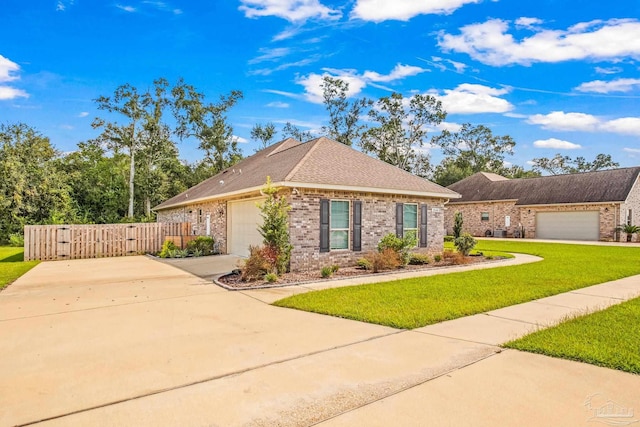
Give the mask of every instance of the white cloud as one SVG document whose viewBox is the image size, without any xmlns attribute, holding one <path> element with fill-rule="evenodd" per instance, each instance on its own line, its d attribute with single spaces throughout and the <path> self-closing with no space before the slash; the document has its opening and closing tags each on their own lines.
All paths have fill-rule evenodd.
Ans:
<svg viewBox="0 0 640 427">
<path fill-rule="evenodd" d="M 615 92 L 630 92 L 636 87 L 640 87 L 640 79 L 621 78 L 610 81 L 597 80 L 583 83 L 574 89 L 583 92 L 608 93 Z"/>
<path fill-rule="evenodd" d="M 394 20 L 407 21 L 416 16 L 423 14 L 449 14 L 466 4 L 473 3 L 477 3 L 481 0 L 431 0 L 427 1 L 421 0 L 357 0 L 356 4 L 351 14 L 352 18 L 358 18 L 366 21 L 381 22 L 387 20 Z"/>
<path fill-rule="evenodd" d="M 285 109 L 290 107 L 290 104 L 283 102 L 278 101 L 274 101 L 267 104 L 266 103 L 266 107 L 275 108 L 281 108 Z"/>
<path fill-rule="evenodd" d="M 248 143 L 249 141 L 245 138 L 235 135 L 234 134 L 232 138 L 238 143 Z"/>
<path fill-rule="evenodd" d="M 449 113 L 457 114 L 494 113 L 504 113 L 513 109 L 513 105 L 505 99 L 498 97 L 511 91 L 506 88 L 498 89 L 476 84 L 462 84 L 451 90 L 443 90 L 444 94 L 440 94 L 435 91 L 431 91 L 430 94 L 436 96 L 443 104 L 444 109 Z"/>
<path fill-rule="evenodd" d="M 253 18 L 267 16 L 276 16 L 292 22 L 303 22 L 311 18 L 326 19 L 331 20 L 338 19 L 343 15 L 340 11 L 328 8 L 322 4 L 317 0 L 240 0 L 242 4 L 238 9 L 243 12 L 247 18 Z"/>
<path fill-rule="evenodd" d="M 551 138 L 546 140 L 537 140 L 533 142 L 534 147 L 541 148 L 564 149 L 569 150 L 582 148 L 581 145 L 569 142 L 570 141 L 560 140 L 555 138 Z"/>
<path fill-rule="evenodd" d="M 249 64 L 255 64 L 266 61 L 276 61 L 290 54 L 292 50 L 289 48 L 286 47 L 282 48 L 272 48 L 270 49 L 266 48 L 262 48 L 258 50 L 262 54 L 248 61 Z"/>
<path fill-rule="evenodd" d="M 640 149 L 636 148 L 629 148 L 625 147 L 624 149 L 623 147 L 623 151 L 634 154 L 640 154 Z"/>
<path fill-rule="evenodd" d="M 624 70 L 620 67 L 595 67 L 595 72 L 599 74 L 603 74 L 607 75 L 612 74 L 616 74 L 621 72 Z"/>
<path fill-rule="evenodd" d="M 615 133 L 622 134 L 640 136 L 640 117 L 624 117 L 626 118 L 621 118 L 604 122 L 600 127 L 601 130 Z"/>
<path fill-rule="evenodd" d="M 360 75 L 357 71 L 348 69 L 344 70 L 327 68 L 323 69 L 324 73 L 320 74 L 312 73 L 306 76 L 298 77 L 296 82 L 305 88 L 305 98 L 309 101 L 315 103 L 323 103 L 323 91 L 321 86 L 324 76 L 330 76 L 341 79 L 349 84 L 348 97 L 354 96 L 361 92 L 368 85 L 390 90 L 381 86 L 376 83 L 383 82 L 388 83 L 403 79 L 420 73 L 426 71 L 419 67 L 397 64 L 389 74 L 385 75 L 372 71 L 366 71 Z"/>
<path fill-rule="evenodd" d="M 540 114 L 529 116 L 527 123 L 539 125 L 544 129 L 566 131 L 595 131 L 600 123 L 599 119 L 592 115 L 581 113 L 566 113 L 562 111 L 554 111 L 546 115 Z"/>
<path fill-rule="evenodd" d="M 80 112 L 78 115 L 78 117 L 83 118 L 88 116 L 90 114 L 87 112 Z"/>
<path fill-rule="evenodd" d="M 65 11 L 68 6 L 72 6 L 74 4 L 74 0 L 58 0 L 58 2 L 56 4 L 56 11 Z"/>
<path fill-rule="evenodd" d="M 555 111 L 546 115 L 540 114 L 529 116 L 527 123 L 539 125 L 543 128 L 548 130 L 567 131 L 600 132 L 606 132 L 629 135 L 640 136 L 640 117 L 626 117 L 609 120 L 603 120 L 593 115 L 581 113 L 567 113 L 560 111 Z"/>
<path fill-rule="evenodd" d="M 425 69 L 415 66 L 411 66 L 407 65 L 397 64 L 389 75 L 382 75 L 376 72 L 372 71 L 365 71 L 362 77 L 368 81 L 377 82 L 381 82 L 385 83 L 394 81 L 399 80 L 411 76 L 419 74 L 426 71 Z"/>
<path fill-rule="evenodd" d="M 134 7 L 133 6 L 116 4 L 116 7 L 126 12 L 131 13 L 136 12 L 137 9 Z"/>
<path fill-rule="evenodd" d="M 579 23 L 565 30 L 533 29 L 534 35 L 518 40 L 508 33 L 510 22 L 498 19 L 491 19 L 483 23 L 473 24 L 462 27 L 459 35 L 446 34 L 443 30 L 439 34 L 439 46 L 444 49 L 468 54 L 473 58 L 486 64 L 497 66 L 511 64 L 529 65 L 536 62 L 558 62 L 572 60 L 612 60 L 629 57 L 640 58 L 640 22 L 634 19 L 613 19 L 606 21 L 594 21 Z"/>
<path fill-rule="evenodd" d="M 515 22 L 516 26 L 519 27 L 529 29 L 534 29 L 538 26 L 544 22 L 541 19 L 537 18 L 526 17 L 522 17 L 515 20 Z"/>
<path fill-rule="evenodd" d="M 442 122 L 436 126 L 436 130 L 437 129 L 441 131 L 446 130 L 454 133 L 459 131 L 462 127 L 462 125 L 458 123 L 450 122 Z"/>
<path fill-rule="evenodd" d="M 19 79 L 19 77 L 16 73 L 20 71 L 19 65 L 0 54 L 0 83 L 4 83 L 14 81 Z M 5 85 L 0 85 L 0 100 L 8 100 L 20 97 L 28 97 L 28 94 L 23 90 Z"/>
</svg>

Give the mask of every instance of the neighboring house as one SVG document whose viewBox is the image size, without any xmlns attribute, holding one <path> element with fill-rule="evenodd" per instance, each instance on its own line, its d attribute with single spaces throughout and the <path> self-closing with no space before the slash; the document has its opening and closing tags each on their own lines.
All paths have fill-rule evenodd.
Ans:
<svg viewBox="0 0 640 427">
<path fill-rule="evenodd" d="M 497 237 L 502 235 L 511 236 L 523 229 L 526 238 L 608 241 L 617 239 L 616 228 L 622 224 L 638 224 L 640 216 L 640 186 L 638 182 L 639 166 L 585 173 L 520 179 L 508 179 L 495 174 L 480 172 L 447 187 L 461 194 L 462 198 L 448 203 L 445 215 L 445 222 L 448 233 L 452 232 L 454 214 L 457 210 L 462 213 L 465 231 L 477 236 L 493 235 Z"/>
<path fill-rule="evenodd" d="M 292 208 L 289 216 L 290 238 L 292 246 L 291 270 L 305 270 L 335 264 L 344 266 L 354 262 L 366 252 L 375 250 L 380 238 L 389 233 L 403 234 L 414 233 L 418 236 L 418 250 L 435 253 L 443 251 L 444 223 L 444 204 L 451 198 L 460 197 L 457 193 L 383 162 L 335 141 L 323 137 L 303 144 L 290 138 L 266 148 L 212 177 L 155 207 L 159 222 L 191 222 L 195 234 L 212 235 L 220 245 L 221 252 L 247 256 L 249 245 L 262 245 L 262 238 L 257 229 L 262 220 L 257 203 L 264 199 L 260 192 L 269 175 L 275 186 L 280 187 Z"/>
</svg>

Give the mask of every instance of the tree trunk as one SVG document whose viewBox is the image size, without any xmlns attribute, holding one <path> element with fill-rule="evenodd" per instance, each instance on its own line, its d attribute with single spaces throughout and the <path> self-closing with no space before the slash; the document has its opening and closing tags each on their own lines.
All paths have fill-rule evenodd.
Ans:
<svg viewBox="0 0 640 427">
<path fill-rule="evenodd" d="M 135 193 L 134 195 L 135 186 L 134 188 L 135 166 L 135 151 L 132 147 L 130 150 L 130 166 L 129 189 L 129 197 L 128 216 L 132 219 L 134 216 L 134 201 Z"/>
<path fill-rule="evenodd" d="M 152 216 L 151 215 L 151 201 L 149 197 L 150 196 L 146 196 L 145 201 L 145 215 L 148 217 Z"/>
</svg>

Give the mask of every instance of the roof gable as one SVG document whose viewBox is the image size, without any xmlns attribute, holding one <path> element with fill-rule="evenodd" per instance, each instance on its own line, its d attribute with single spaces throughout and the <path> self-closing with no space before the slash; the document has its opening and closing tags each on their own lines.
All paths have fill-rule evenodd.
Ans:
<svg viewBox="0 0 640 427">
<path fill-rule="evenodd" d="M 617 202 L 625 201 L 635 182 L 640 172 L 640 167 L 633 167 L 574 174 L 560 175 L 518 179 L 491 180 L 481 173 L 477 173 L 447 187 L 463 195 L 461 199 L 454 201 L 457 203 L 505 200 L 517 200 L 516 205 L 563 204 Z"/>
</svg>

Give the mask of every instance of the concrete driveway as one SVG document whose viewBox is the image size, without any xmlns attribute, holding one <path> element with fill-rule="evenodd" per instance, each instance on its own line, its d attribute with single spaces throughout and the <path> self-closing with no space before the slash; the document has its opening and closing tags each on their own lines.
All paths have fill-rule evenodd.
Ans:
<svg viewBox="0 0 640 427">
<path fill-rule="evenodd" d="M 503 351 L 494 345 L 508 332 L 532 329 L 516 319 L 504 324 L 504 317 L 517 318 L 512 312 L 495 317 L 483 333 L 473 332 L 482 322 L 441 325 L 406 331 L 270 306 L 259 300 L 257 292 L 228 292 L 195 275 L 146 257 L 119 258 L 42 263 L 0 294 L 0 426 L 27 425 L 67 426 L 164 426 L 309 425 L 319 422 L 343 425 L 586 425 L 590 414 L 583 401 L 593 393 L 640 411 L 640 377 L 591 366 L 512 351 Z M 640 292 L 640 281 L 635 277 L 600 293 Z"/>
</svg>

